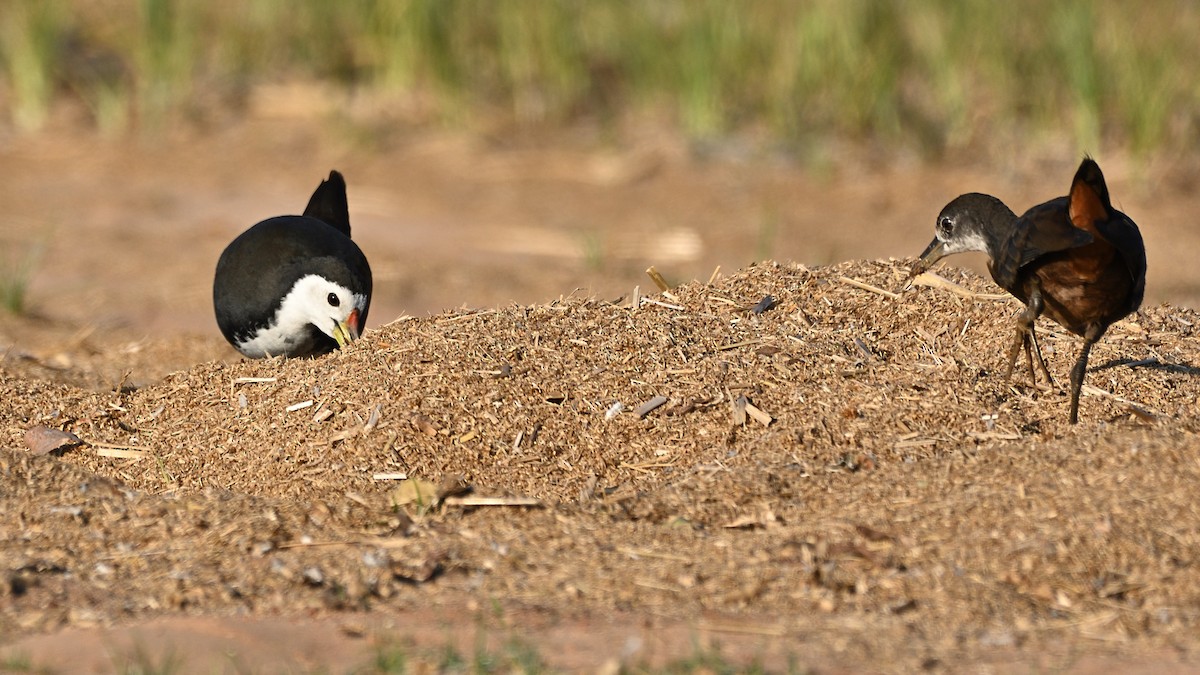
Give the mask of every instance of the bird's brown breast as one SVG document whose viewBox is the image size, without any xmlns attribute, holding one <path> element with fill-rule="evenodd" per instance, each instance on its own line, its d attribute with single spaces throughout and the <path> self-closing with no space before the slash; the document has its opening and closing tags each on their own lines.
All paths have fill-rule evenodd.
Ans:
<svg viewBox="0 0 1200 675">
<path fill-rule="evenodd" d="M 1117 250 L 1103 238 L 1098 237 L 1090 244 L 1078 248 L 1043 255 L 1023 268 L 1013 288 L 1006 289 L 1027 304 L 1034 284 L 1040 285 L 1044 306 L 1043 314 L 1077 335 L 1084 335 L 1090 326 L 1096 325 L 1103 329 L 1135 310 L 1131 299 L 1135 282 Z"/>
</svg>

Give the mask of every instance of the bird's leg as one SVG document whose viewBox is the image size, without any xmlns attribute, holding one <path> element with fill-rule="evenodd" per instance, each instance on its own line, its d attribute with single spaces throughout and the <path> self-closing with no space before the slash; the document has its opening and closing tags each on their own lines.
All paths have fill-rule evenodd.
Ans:
<svg viewBox="0 0 1200 675">
<path fill-rule="evenodd" d="M 1090 350 L 1093 344 L 1101 337 L 1103 330 L 1098 326 L 1094 324 L 1089 326 L 1085 336 L 1085 340 L 1080 354 L 1070 373 L 1071 397 L 1069 420 L 1070 424 L 1076 424 L 1078 420 L 1078 408 L 1082 385 L 1086 371 Z"/>
<path fill-rule="evenodd" d="M 1025 353 L 1027 368 L 1034 386 L 1036 387 L 1036 378 L 1033 377 L 1034 372 L 1034 366 L 1032 354 L 1032 350 L 1030 344 L 1032 341 L 1036 345 L 1036 337 L 1031 326 L 1031 331 L 1026 338 L 1034 338 L 1023 340 L 1024 353 Z"/>
<path fill-rule="evenodd" d="M 1030 331 L 1030 335 L 1034 353 L 1036 354 L 1038 365 L 1047 382 L 1048 386 L 1052 389 L 1056 387 L 1055 381 L 1051 375 L 1045 362 L 1040 348 L 1040 344 L 1036 336 L 1036 332 L 1031 325 Z M 1033 371 L 1033 367 L 1030 363 L 1029 368 L 1032 376 Z"/>
<path fill-rule="evenodd" d="M 1028 308 L 1017 317 L 1018 325 L 1013 342 L 1008 351 L 1008 363 L 1004 379 L 1006 383 L 1011 380 L 1012 373 L 1019 353 L 1023 345 L 1028 352 L 1028 325 L 1025 320 L 1025 316 L 1028 312 Z"/>
<path fill-rule="evenodd" d="M 1041 294 L 1040 287 L 1034 279 L 1031 289 L 1026 307 L 1017 317 L 1017 330 L 1012 344 L 1008 352 L 1008 364 L 1005 376 L 1006 383 L 1010 380 L 1018 354 L 1023 347 L 1026 353 L 1030 375 L 1032 383 L 1036 386 L 1036 375 L 1033 367 L 1029 344 L 1031 340 L 1037 346 L 1036 337 L 1034 333 L 1034 325 L 1044 306 Z M 1041 355 L 1040 346 L 1037 351 L 1039 363 L 1046 373 L 1044 362 Z"/>
</svg>

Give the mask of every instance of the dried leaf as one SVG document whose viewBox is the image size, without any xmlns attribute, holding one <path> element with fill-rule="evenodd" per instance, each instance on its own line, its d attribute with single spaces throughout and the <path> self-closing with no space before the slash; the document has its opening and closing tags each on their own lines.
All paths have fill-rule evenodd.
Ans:
<svg viewBox="0 0 1200 675">
<path fill-rule="evenodd" d="M 27 430 L 24 436 L 24 442 L 34 456 L 41 456 L 57 452 L 62 452 L 84 443 L 82 439 L 72 433 L 39 425 Z"/>
<path fill-rule="evenodd" d="M 413 415 L 411 418 L 412 423 L 419 431 L 428 436 L 433 436 L 438 433 L 438 429 L 427 416 L 418 413 Z"/>
<path fill-rule="evenodd" d="M 750 310 L 753 315 L 761 314 L 771 309 L 777 305 L 777 301 L 772 295 L 766 295 L 755 305 Z"/>
<path fill-rule="evenodd" d="M 391 494 L 391 501 L 394 506 L 402 506 L 414 504 L 420 509 L 427 509 L 436 506 L 437 500 L 438 487 L 433 482 L 415 478 L 410 478 L 399 485 Z"/>
</svg>

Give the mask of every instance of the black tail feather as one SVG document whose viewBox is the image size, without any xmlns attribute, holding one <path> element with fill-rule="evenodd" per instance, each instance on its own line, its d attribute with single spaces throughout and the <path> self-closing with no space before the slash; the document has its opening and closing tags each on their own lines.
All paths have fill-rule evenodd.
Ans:
<svg viewBox="0 0 1200 675">
<path fill-rule="evenodd" d="M 349 237 L 351 233 L 345 182 L 340 172 L 332 170 L 328 179 L 322 182 L 313 193 L 302 215 L 316 218 L 334 227 Z"/>
<path fill-rule="evenodd" d="M 1094 192 L 1106 210 L 1110 213 L 1113 208 L 1104 176 L 1097 162 L 1089 156 L 1085 155 L 1075 175 L 1072 185 L 1083 183 Z"/>
</svg>

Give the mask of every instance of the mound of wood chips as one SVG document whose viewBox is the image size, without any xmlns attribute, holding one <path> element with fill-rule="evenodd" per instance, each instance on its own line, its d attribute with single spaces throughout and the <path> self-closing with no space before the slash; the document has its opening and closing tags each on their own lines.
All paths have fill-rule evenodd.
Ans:
<svg viewBox="0 0 1200 675">
<path fill-rule="evenodd" d="M 996 647 L 1119 644 L 1127 650 L 1200 647 L 1200 516 L 1193 493 L 1200 482 L 1195 416 L 1200 388 L 1195 311 L 1153 306 L 1115 325 L 1094 349 L 1078 427 L 1068 426 L 1065 382 L 1081 341 L 1045 320 L 1037 327 L 1057 389 L 1037 389 L 1021 369 L 1009 384 L 1001 378 L 1019 304 L 976 275 L 941 267 L 910 287 L 906 261 L 862 261 L 821 268 L 771 263 L 663 292 L 633 291 L 625 298 L 565 297 L 551 303 L 402 318 L 323 359 L 204 363 L 140 389 L 98 393 L 0 371 L 7 442 L 0 452 L 0 571 L 0 636 L 170 613 L 266 613 L 345 610 L 400 611 L 411 605 L 499 604 L 575 614 L 627 611 L 658 616 L 735 618 L 769 635 L 807 637 L 843 656 L 902 668 L 968 662 Z M 24 447 L 25 432 L 38 425 L 74 434 L 82 443 L 35 454 Z"/>
</svg>

